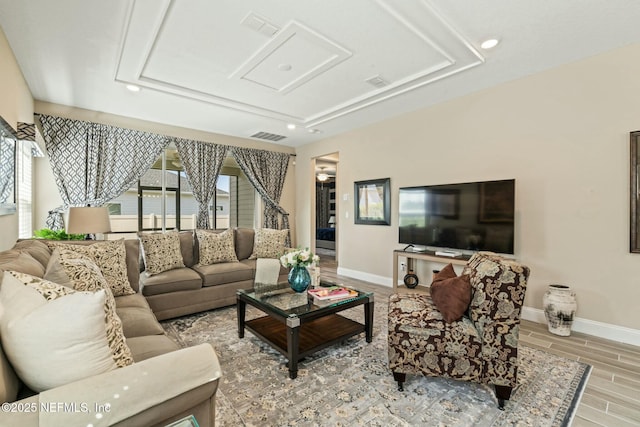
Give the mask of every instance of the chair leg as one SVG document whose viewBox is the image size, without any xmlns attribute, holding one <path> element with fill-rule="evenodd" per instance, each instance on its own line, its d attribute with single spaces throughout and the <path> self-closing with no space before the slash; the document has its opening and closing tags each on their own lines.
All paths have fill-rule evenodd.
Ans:
<svg viewBox="0 0 640 427">
<path fill-rule="evenodd" d="M 495 394 L 498 400 L 498 405 L 500 410 L 504 410 L 504 408 L 505 400 L 509 400 L 513 388 L 508 386 L 494 385 L 495 389 Z"/>
<path fill-rule="evenodd" d="M 406 380 L 406 375 L 405 373 L 393 372 L 394 379 L 398 384 L 398 391 L 404 391 L 403 384 Z"/>
</svg>

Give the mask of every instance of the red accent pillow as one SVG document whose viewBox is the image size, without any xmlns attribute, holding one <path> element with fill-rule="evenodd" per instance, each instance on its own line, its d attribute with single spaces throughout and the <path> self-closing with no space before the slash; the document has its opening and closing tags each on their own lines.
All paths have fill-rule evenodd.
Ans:
<svg viewBox="0 0 640 427">
<path fill-rule="evenodd" d="M 471 299 L 471 287 L 469 275 L 456 276 L 452 264 L 449 264 L 435 275 L 430 289 L 431 297 L 436 307 L 441 313 L 445 321 L 449 323 L 460 320 L 470 305 Z"/>
</svg>

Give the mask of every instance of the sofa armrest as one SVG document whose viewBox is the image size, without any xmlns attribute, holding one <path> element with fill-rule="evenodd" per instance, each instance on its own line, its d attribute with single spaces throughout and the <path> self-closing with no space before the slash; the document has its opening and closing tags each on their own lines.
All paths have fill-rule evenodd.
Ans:
<svg viewBox="0 0 640 427">
<path fill-rule="evenodd" d="M 132 417 L 146 410 L 206 384 L 215 383 L 212 395 L 217 391 L 217 382 L 221 376 L 221 371 L 216 354 L 212 346 L 207 343 L 179 350 L 141 361 L 132 365 L 42 392 L 39 396 L 39 420 L 41 426 L 78 425 L 109 426 Z M 174 414 L 164 414 L 165 418 L 169 418 Z M 42 410 L 50 406 L 52 410 Z M 191 402 L 195 405 L 200 402 Z"/>
</svg>

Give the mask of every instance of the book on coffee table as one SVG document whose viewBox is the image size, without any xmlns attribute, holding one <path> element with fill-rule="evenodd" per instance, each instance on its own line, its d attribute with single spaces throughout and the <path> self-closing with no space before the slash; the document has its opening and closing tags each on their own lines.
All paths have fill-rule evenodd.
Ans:
<svg viewBox="0 0 640 427">
<path fill-rule="evenodd" d="M 314 301 L 320 302 L 327 301 L 334 301 L 342 299 L 354 297 L 358 295 L 357 291 L 352 290 L 341 286 L 332 286 L 330 287 L 326 287 L 310 289 L 308 293 L 314 297 Z"/>
</svg>

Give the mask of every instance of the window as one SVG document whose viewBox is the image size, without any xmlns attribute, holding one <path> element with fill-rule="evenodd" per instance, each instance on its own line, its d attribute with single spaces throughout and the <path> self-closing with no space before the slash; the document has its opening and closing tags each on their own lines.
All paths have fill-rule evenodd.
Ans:
<svg viewBox="0 0 640 427">
<path fill-rule="evenodd" d="M 199 209 L 176 148 L 167 148 L 164 155 L 165 159 L 164 173 L 162 166 L 162 157 L 158 159 L 151 169 L 144 174 L 137 186 L 131 188 L 108 204 L 110 212 L 113 233 L 131 233 L 144 230 L 158 230 L 167 229 L 191 230 L 195 228 Z M 223 229 L 237 227 L 246 227 L 253 228 L 256 192 L 233 158 L 229 156 L 225 161 L 216 184 L 218 190 L 209 204 L 210 223 L 212 228 Z"/>
<path fill-rule="evenodd" d="M 31 145 L 24 142 L 18 142 L 17 147 L 17 169 L 18 207 L 19 238 L 29 238 L 33 236 L 32 194 L 32 165 L 33 161 L 32 154 Z"/>
</svg>

